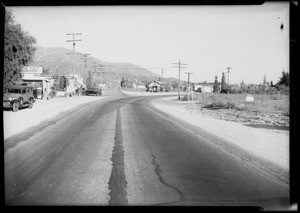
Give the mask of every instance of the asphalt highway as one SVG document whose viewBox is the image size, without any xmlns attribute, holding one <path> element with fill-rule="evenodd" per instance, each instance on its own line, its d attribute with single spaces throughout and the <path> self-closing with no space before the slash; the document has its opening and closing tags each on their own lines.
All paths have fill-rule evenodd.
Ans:
<svg viewBox="0 0 300 213">
<path fill-rule="evenodd" d="M 166 116 L 151 106 L 149 101 L 160 96 L 131 97 L 119 92 L 113 92 L 106 98 L 69 111 L 48 121 L 41 127 L 34 128 L 14 138 L 5 141 L 5 205 L 160 205 L 237 206 L 258 206 L 269 209 L 285 206 L 289 204 L 289 184 L 278 179 L 267 172 L 243 160 L 224 148 L 215 144 L 212 140 L 223 140 L 217 137 L 193 131 L 171 116 Z"/>
</svg>

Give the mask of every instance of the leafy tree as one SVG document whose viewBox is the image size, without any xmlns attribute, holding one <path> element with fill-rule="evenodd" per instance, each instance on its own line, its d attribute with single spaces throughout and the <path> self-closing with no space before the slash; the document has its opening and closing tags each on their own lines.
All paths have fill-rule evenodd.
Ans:
<svg viewBox="0 0 300 213">
<path fill-rule="evenodd" d="M 284 85 L 289 87 L 290 85 L 290 79 L 289 74 L 288 72 L 284 72 L 283 70 L 282 75 L 277 83 L 277 85 Z"/>
<path fill-rule="evenodd" d="M 171 82 L 171 87 L 174 89 L 178 88 L 178 82 L 174 81 Z"/>
<path fill-rule="evenodd" d="M 6 10 L 5 17 L 5 22 L 4 45 L 4 85 L 13 84 L 20 80 L 22 76 L 22 67 L 27 65 L 31 62 L 35 52 L 36 48 L 34 45 L 36 44 L 36 39 L 28 34 L 28 32 L 24 32 L 20 24 L 16 24 L 14 21 L 14 17 L 12 11 L 13 10 Z"/>
<path fill-rule="evenodd" d="M 87 88 L 92 88 L 97 87 L 99 83 L 98 82 L 93 76 L 90 70 L 88 73 L 88 75 L 86 80 L 86 84 Z"/>
<path fill-rule="evenodd" d="M 63 76 L 57 76 L 54 78 L 56 78 L 53 85 L 53 89 L 59 91 L 65 91 L 68 85 L 69 85 L 69 81 L 67 77 Z"/>
</svg>

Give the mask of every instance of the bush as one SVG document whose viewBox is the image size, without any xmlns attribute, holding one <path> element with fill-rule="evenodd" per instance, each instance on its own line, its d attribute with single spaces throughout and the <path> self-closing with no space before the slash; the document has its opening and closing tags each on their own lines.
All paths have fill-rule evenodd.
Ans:
<svg viewBox="0 0 300 213">
<path fill-rule="evenodd" d="M 288 95 L 289 93 L 289 87 L 283 84 L 279 84 L 281 85 L 276 85 L 277 90 L 281 93 L 280 94 Z"/>
<path fill-rule="evenodd" d="M 274 87 L 269 87 L 266 93 L 266 94 L 271 95 L 279 94 L 280 92 Z"/>
</svg>

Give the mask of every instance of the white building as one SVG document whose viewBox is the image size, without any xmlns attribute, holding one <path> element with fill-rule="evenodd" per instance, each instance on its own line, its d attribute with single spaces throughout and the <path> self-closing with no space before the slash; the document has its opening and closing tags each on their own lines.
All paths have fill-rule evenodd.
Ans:
<svg viewBox="0 0 300 213">
<path fill-rule="evenodd" d="M 22 81 L 27 83 L 33 86 L 34 88 L 33 92 L 36 99 L 41 99 L 47 96 L 47 93 L 50 92 L 50 79 L 51 78 L 42 76 L 43 72 L 43 67 L 31 66 L 24 66 L 22 69 Z"/>
<path fill-rule="evenodd" d="M 201 83 L 203 84 L 196 84 L 194 88 L 194 91 L 198 90 L 200 87 L 201 91 L 202 92 L 213 92 L 214 90 L 214 84 L 210 83 L 205 83 L 207 84 Z"/>
</svg>

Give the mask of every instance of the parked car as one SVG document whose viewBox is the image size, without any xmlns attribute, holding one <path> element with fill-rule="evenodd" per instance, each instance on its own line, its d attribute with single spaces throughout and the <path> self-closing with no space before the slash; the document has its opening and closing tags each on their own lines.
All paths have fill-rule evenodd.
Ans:
<svg viewBox="0 0 300 213">
<path fill-rule="evenodd" d="M 200 87 L 196 89 L 195 92 L 202 92 L 202 91 L 201 87 Z"/>
<path fill-rule="evenodd" d="M 11 111 L 17 112 L 19 108 L 28 107 L 28 108 L 32 108 L 35 101 L 33 93 L 33 87 L 29 86 L 16 85 L 14 86 L 10 86 L 5 88 L 3 96 L 3 108 L 8 108 L 13 110 Z"/>
<path fill-rule="evenodd" d="M 88 95 L 97 95 L 95 96 L 99 95 L 102 95 L 102 90 L 99 88 L 89 88 L 85 90 L 85 94 Z"/>
</svg>

